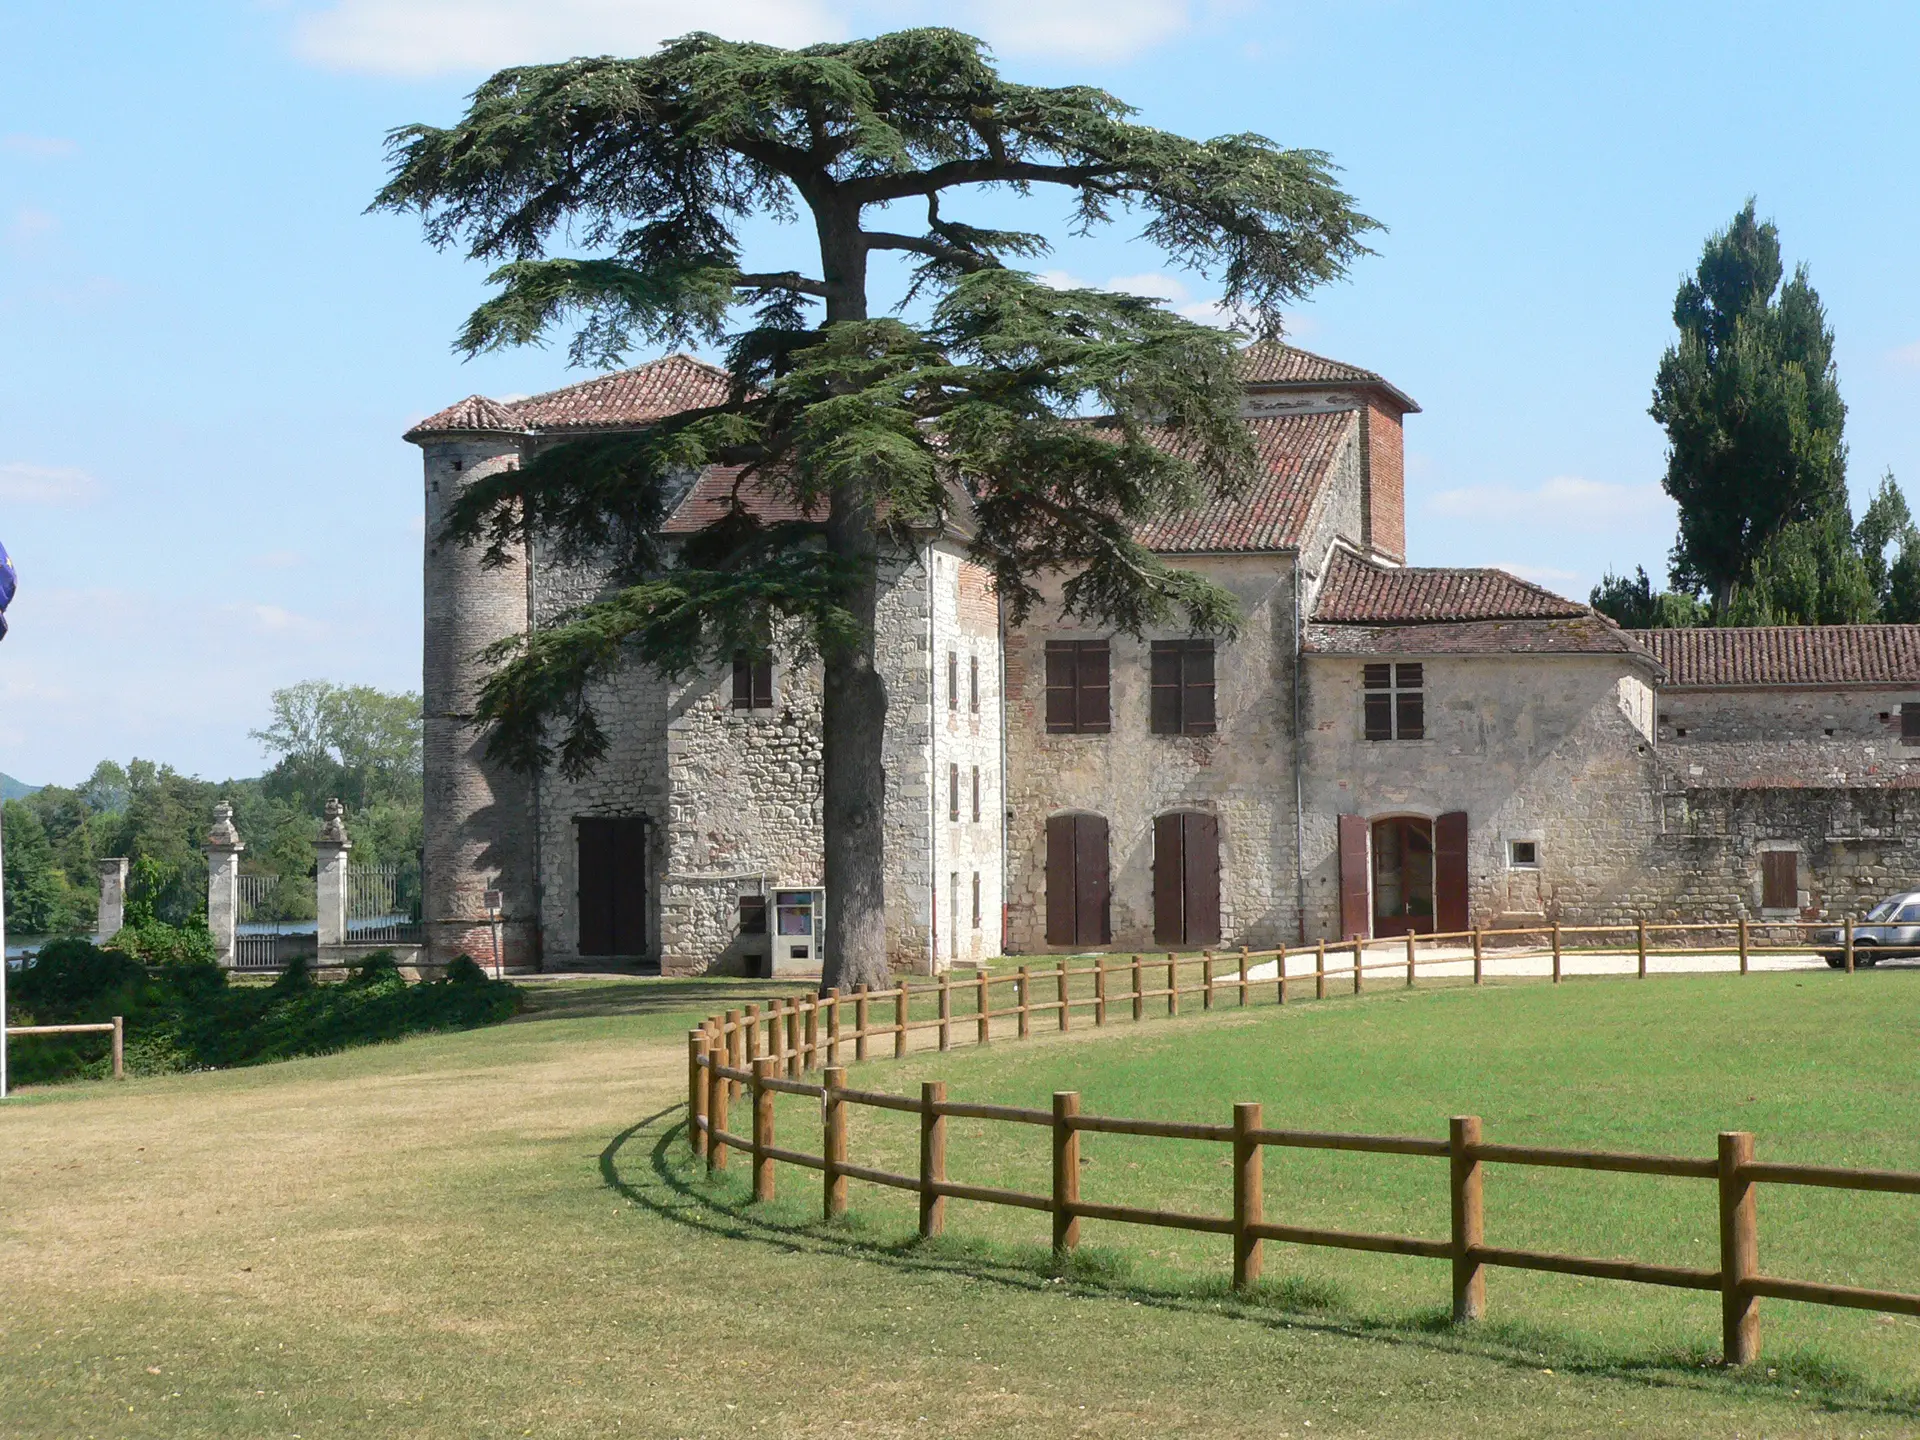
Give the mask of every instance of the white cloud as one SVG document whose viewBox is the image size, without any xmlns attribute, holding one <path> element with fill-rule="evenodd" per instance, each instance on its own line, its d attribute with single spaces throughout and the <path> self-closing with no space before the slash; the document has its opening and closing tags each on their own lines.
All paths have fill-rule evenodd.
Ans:
<svg viewBox="0 0 1920 1440">
<path fill-rule="evenodd" d="M 816 0 L 708 0 L 697 8 L 669 0 L 336 0 L 325 9 L 303 16 L 296 24 L 295 47 L 301 57 L 330 69 L 408 77 L 491 70 L 506 65 L 553 61 L 581 54 L 645 54 L 661 41 L 696 29 L 783 45 L 810 44 L 845 33 L 844 22 Z"/>
<path fill-rule="evenodd" d="M 1575 476 L 1557 476 L 1529 489 L 1494 486 L 1469 486 L 1440 491 L 1427 500 L 1425 508 L 1430 514 L 1496 524 L 1537 523 L 1576 524 L 1587 529 L 1639 527 L 1670 509 L 1671 503 L 1657 484 L 1625 484 L 1590 480 Z"/>
<path fill-rule="evenodd" d="M 801 45 L 920 23 L 952 24 L 979 35 L 1004 56 L 1112 62 L 1137 58 L 1191 28 L 1191 0 L 959 0 L 937 4 L 871 0 L 708 0 L 698 8 L 668 0 L 331 0 L 295 21 L 294 45 L 301 58 L 330 69 L 403 77 L 486 71 L 507 65 L 557 60 L 580 54 L 645 54 L 661 41 L 699 28 L 733 38 L 783 45 Z M 1240 7 L 1217 3 L 1207 8 L 1217 15 Z"/>
<path fill-rule="evenodd" d="M 64 158 L 76 152 L 78 147 L 74 141 L 62 138 L 42 136 L 16 132 L 0 135 L 0 151 L 42 159 Z"/>
<path fill-rule="evenodd" d="M 57 506 L 72 506 L 90 504 L 98 497 L 98 482 L 87 472 L 78 468 L 41 466 L 22 462 L 0 462 L 0 502 Z"/>
</svg>

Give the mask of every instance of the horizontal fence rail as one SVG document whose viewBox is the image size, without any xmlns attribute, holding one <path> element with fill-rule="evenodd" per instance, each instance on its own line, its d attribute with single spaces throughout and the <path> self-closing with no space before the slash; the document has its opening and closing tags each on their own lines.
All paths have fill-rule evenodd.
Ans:
<svg viewBox="0 0 1920 1440">
<path fill-rule="evenodd" d="M 950 1099 L 942 1082 L 926 1082 L 918 1096 L 848 1086 L 846 1061 L 908 1055 L 912 1036 L 930 1031 L 940 1051 L 951 1048 L 955 1029 L 972 1030 L 975 1044 L 1033 1036 L 1036 1016 L 1067 1033 L 1078 1015 L 1102 1026 L 1119 1013 L 1143 1020 L 1151 999 L 1176 1016 L 1183 996 L 1198 996 L 1204 1009 L 1254 1003 L 1258 987 L 1284 1006 L 1290 986 L 1325 995 L 1328 978 L 1344 978 L 1360 993 L 1367 974 L 1389 969 L 1416 983 L 1420 945 L 1467 941 L 1475 984 L 1495 958 L 1552 955 L 1556 981 L 1571 938 L 1630 934 L 1643 976 L 1647 957 L 1680 949 L 1656 943 L 1665 932 L 1732 937 L 1744 974 L 1753 953 L 1804 953 L 1813 946 L 1759 943 L 1769 932 L 1819 930 L 1838 935 L 1846 969 L 1854 968 L 1852 925 L 1738 922 L 1488 931 L 1341 943 L 1338 957 L 1326 946 L 1230 955 L 1062 959 L 1053 967 L 873 990 L 778 998 L 714 1016 L 688 1034 L 688 1139 L 711 1173 L 725 1170 L 736 1151 L 749 1162 L 754 1199 L 773 1199 L 776 1163 L 819 1172 L 829 1219 L 845 1214 L 850 1180 L 917 1193 L 921 1235 L 940 1235 L 949 1198 L 1048 1213 L 1056 1250 L 1075 1248 L 1082 1219 L 1230 1236 L 1236 1289 L 1258 1281 L 1265 1241 L 1447 1260 L 1457 1321 L 1485 1315 L 1484 1270 L 1497 1266 L 1720 1293 L 1725 1363 L 1745 1365 L 1759 1357 L 1759 1300 L 1768 1297 L 1920 1317 L 1920 1294 L 1766 1275 L 1759 1268 L 1756 1190 L 1762 1183 L 1920 1195 L 1920 1173 L 1756 1161 L 1750 1132 L 1724 1132 L 1712 1159 L 1486 1143 L 1478 1116 L 1454 1117 L 1447 1137 L 1365 1135 L 1267 1128 L 1258 1102 L 1237 1103 L 1225 1125 L 1084 1114 L 1076 1092 L 1057 1092 L 1047 1110 Z M 1712 1270 L 1504 1247 L 1486 1243 L 1482 1187 L 1487 1165 L 1556 1168 L 1711 1181 L 1718 1193 L 1719 1265 Z M 1262 1155 L 1276 1147 L 1446 1160 L 1449 1232 L 1445 1239 L 1277 1224 L 1263 1215 Z M 1082 1135 L 1115 1135 L 1231 1146 L 1231 1213 L 1214 1216 L 1100 1202 L 1080 1194 Z M 1046 1195 L 966 1183 L 946 1173 L 946 1125 L 953 1117 L 1049 1132 L 1052 1182 Z M 905 1174 L 857 1164 L 847 1152 L 850 1106 L 917 1115 L 921 1134 L 918 1173 Z M 820 1102 L 820 1152 L 776 1144 L 774 1098 L 781 1093 Z M 1385 942 L 1395 946 L 1393 962 L 1369 962 L 1368 950 Z M 1313 971 L 1289 974 L 1287 960 L 1311 955 Z M 746 1102 L 742 1129 L 731 1128 L 734 1101 Z M 915 1019 L 915 1002 L 932 998 L 934 1015 Z M 1255 981 L 1253 969 L 1277 961 L 1275 975 Z M 1458 964 L 1463 956 L 1427 956 L 1426 964 Z"/>
<path fill-rule="evenodd" d="M 115 1079 L 124 1079 L 124 1016 L 116 1016 L 106 1022 L 53 1025 L 7 1026 L 4 1031 L 8 1037 L 96 1033 L 110 1034 L 112 1038 L 111 1046 L 112 1074 Z"/>
</svg>

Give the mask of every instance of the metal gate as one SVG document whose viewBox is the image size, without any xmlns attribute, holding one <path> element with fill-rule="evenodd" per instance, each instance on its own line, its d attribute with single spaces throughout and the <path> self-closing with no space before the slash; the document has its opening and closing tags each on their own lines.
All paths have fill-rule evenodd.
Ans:
<svg viewBox="0 0 1920 1440">
<path fill-rule="evenodd" d="M 238 906 L 233 969 L 244 971 L 278 971 L 296 954 L 310 956 L 316 953 L 316 939 L 312 931 L 301 923 L 298 889 L 312 887 L 307 877 L 284 877 L 274 874 L 242 874 L 238 876 Z"/>
<path fill-rule="evenodd" d="M 410 878 L 399 861 L 367 866 L 348 866 L 347 942 L 351 944 L 418 944 L 423 941 L 418 898 L 405 892 L 418 886 L 406 884 Z"/>
</svg>

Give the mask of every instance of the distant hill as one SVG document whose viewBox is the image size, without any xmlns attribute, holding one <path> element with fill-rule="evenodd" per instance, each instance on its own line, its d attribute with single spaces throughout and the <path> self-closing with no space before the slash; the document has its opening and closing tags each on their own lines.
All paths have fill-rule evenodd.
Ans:
<svg viewBox="0 0 1920 1440">
<path fill-rule="evenodd" d="M 26 784 L 0 772 L 0 801 L 22 798 L 35 792 L 42 787 Z"/>
</svg>

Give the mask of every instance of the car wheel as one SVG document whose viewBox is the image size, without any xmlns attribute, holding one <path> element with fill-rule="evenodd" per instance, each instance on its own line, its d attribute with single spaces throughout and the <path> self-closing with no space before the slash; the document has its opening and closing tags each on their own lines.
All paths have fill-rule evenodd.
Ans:
<svg viewBox="0 0 1920 1440">
<path fill-rule="evenodd" d="M 1829 967 L 1837 970 L 1844 969 L 1845 959 L 1844 953 L 1826 953 L 1823 957 Z"/>
</svg>

